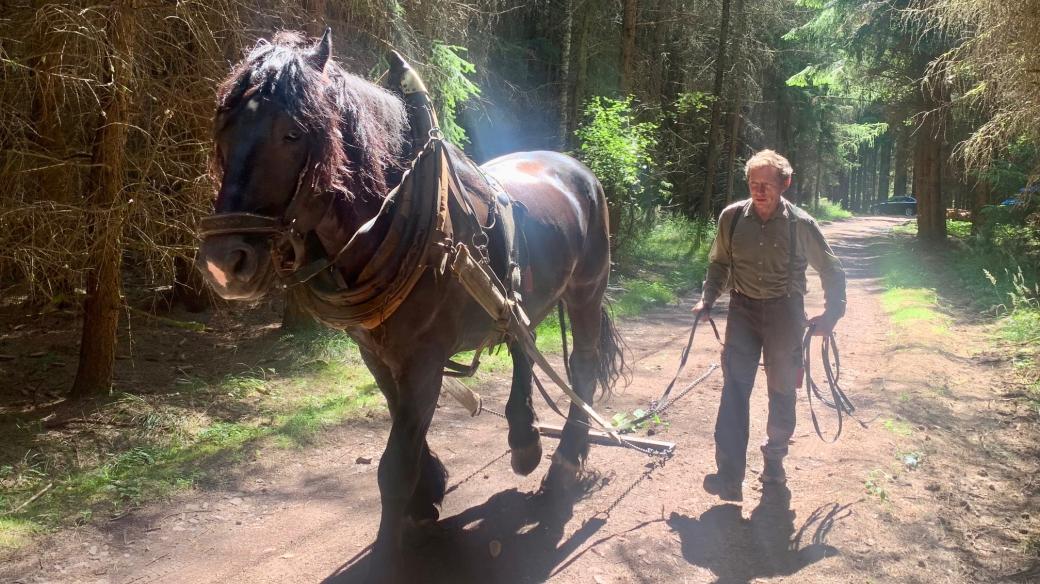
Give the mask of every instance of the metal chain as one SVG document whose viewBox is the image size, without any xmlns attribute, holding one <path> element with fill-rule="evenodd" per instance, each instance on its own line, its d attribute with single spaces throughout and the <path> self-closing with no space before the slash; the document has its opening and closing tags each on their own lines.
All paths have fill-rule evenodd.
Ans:
<svg viewBox="0 0 1040 584">
<path fill-rule="evenodd" d="M 508 420 L 508 418 L 502 413 L 487 407 L 482 401 L 478 415 L 482 412 L 486 412 L 498 417 L 504 419 Z"/>
<path fill-rule="evenodd" d="M 645 480 L 649 478 L 653 472 L 658 469 L 663 468 L 673 455 L 674 450 L 663 453 L 652 453 L 654 460 L 648 464 L 646 469 L 640 477 L 635 480 L 624 492 L 604 510 L 597 513 L 596 516 L 602 515 L 609 518 L 611 512 L 633 491 Z"/>
<path fill-rule="evenodd" d="M 508 449 L 507 450 L 478 469 L 449 488 L 445 491 L 445 495 L 449 494 L 457 489 L 477 475 L 481 473 L 510 453 L 512 451 Z"/>
</svg>

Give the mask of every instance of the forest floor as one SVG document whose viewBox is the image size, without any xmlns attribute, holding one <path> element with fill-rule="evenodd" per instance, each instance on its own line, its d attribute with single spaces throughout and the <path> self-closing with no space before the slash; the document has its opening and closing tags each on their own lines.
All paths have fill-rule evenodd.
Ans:
<svg viewBox="0 0 1040 584">
<path fill-rule="evenodd" d="M 517 477 L 510 471 L 504 421 L 486 414 L 473 418 L 449 398 L 443 397 L 428 438 L 451 473 L 439 536 L 417 541 L 407 553 L 411 582 L 921 582 L 1040 581 L 1040 435 L 1035 408 L 1015 390 L 1012 348 L 998 346 L 992 324 L 945 298 L 923 310 L 883 284 L 881 258 L 900 241 L 890 230 L 903 221 L 890 218 L 861 218 L 827 225 L 824 230 L 849 274 L 848 313 L 835 331 L 842 350 L 842 383 L 867 427 L 849 421 L 837 444 L 825 444 L 814 435 L 806 401 L 799 400 L 799 422 L 787 461 L 788 487 L 763 489 L 754 479 L 762 461 L 755 445 L 763 438 L 767 400 L 761 373 L 752 400 L 750 465 L 743 504 L 725 503 L 702 491 L 702 478 L 714 470 L 712 431 L 723 377 L 718 371 L 652 425 L 654 438 L 677 443 L 675 455 L 659 468 L 641 453 L 594 445 L 587 464 L 592 477 L 584 497 L 562 514 L 535 494 L 548 460 L 530 477 Z M 157 582 L 364 582 L 380 512 L 375 469 L 390 427 L 385 412 L 377 411 L 322 432 L 308 447 L 251 449 L 236 461 L 210 461 L 222 477 L 113 518 L 95 519 L 45 535 L 3 558 L 1 582 L 108 582 L 126 584 Z M 687 336 L 693 297 L 618 323 L 628 343 L 634 382 L 598 407 L 607 417 L 646 406 L 670 379 Z M 719 346 L 705 333 L 696 339 L 687 380 L 719 360 Z M 490 407 L 501 409 L 508 390 L 508 372 L 496 372 L 478 387 Z M 807 310 L 813 315 L 823 300 L 813 275 Z M 825 432 L 833 432 L 832 411 L 821 412 Z M 229 356 L 217 353 L 207 367 L 226 365 Z M 543 421 L 556 423 L 544 404 L 536 404 Z M 556 441 L 542 438 L 548 459 Z M 166 330 L 171 339 L 188 333 Z M 724 309 L 715 318 L 724 327 Z"/>
</svg>

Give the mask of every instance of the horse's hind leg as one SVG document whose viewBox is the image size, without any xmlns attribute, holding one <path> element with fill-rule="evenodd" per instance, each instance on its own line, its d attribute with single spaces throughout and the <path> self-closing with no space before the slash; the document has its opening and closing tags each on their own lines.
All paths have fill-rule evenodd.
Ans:
<svg viewBox="0 0 1040 584">
<path fill-rule="evenodd" d="M 542 452 L 539 433 L 535 425 L 535 416 L 532 403 L 532 363 L 519 342 L 511 342 L 509 347 L 513 363 L 513 375 L 510 395 L 506 407 L 506 415 L 509 427 L 508 442 L 511 449 L 511 464 L 515 473 L 525 476 L 531 473 L 540 463 Z"/>
<path fill-rule="evenodd" d="M 570 362 L 573 389 L 586 403 L 591 403 L 596 385 L 601 327 L 601 309 L 602 291 L 598 290 L 581 299 L 578 294 L 568 294 L 567 312 L 571 322 L 573 346 Z M 553 457 L 552 464 L 543 484 L 549 490 L 560 488 L 566 489 L 574 483 L 578 472 L 588 453 L 588 416 L 577 406 L 572 403 L 561 437 L 559 445 Z"/>
</svg>

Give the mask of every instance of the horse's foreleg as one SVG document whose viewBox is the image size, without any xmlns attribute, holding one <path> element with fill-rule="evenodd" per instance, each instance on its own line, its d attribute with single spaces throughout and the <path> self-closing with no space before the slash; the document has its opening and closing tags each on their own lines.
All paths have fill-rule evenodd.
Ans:
<svg viewBox="0 0 1040 584">
<path fill-rule="evenodd" d="M 418 491 L 437 489 L 424 486 L 423 490 L 417 489 L 425 472 L 443 473 L 443 468 L 428 449 L 425 438 L 434 413 L 440 388 L 442 357 L 417 350 L 408 360 L 408 365 L 394 376 L 397 387 L 397 402 L 392 411 L 393 423 L 387 445 L 379 464 L 378 477 L 382 509 L 378 540 L 380 545 L 395 551 L 400 549 L 404 520 L 410 511 L 416 511 L 411 504 Z"/>
<path fill-rule="evenodd" d="M 573 389 L 586 403 L 592 403 L 595 387 L 599 354 L 600 322 L 600 306 L 598 301 L 579 305 L 568 301 L 568 312 L 571 322 L 574 348 L 570 360 Z M 559 445 L 553 457 L 552 464 L 543 484 L 549 489 L 566 488 L 573 484 L 588 453 L 588 418 L 584 411 L 572 403 L 562 432 Z"/>
<path fill-rule="evenodd" d="M 444 498 L 448 473 L 438 458 L 430 449 L 424 439 L 421 456 L 419 480 L 412 497 L 407 506 L 407 515 L 417 522 L 439 519 L 438 506 Z M 361 354 L 366 364 L 387 400 L 392 416 L 395 415 L 398 402 L 398 386 L 390 369 L 372 353 L 362 349 Z"/>
<path fill-rule="evenodd" d="M 511 449 L 511 464 L 515 473 L 525 476 L 531 473 L 540 463 L 542 452 L 539 433 L 534 424 L 536 420 L 532 402 L 532 363 L 519 342 L 511 342 L 509 347 L 513 363 L 513 374 L 510 395 L 506 407 L 506 415 L 509 427 L 508 442 Z"/>
</svg>

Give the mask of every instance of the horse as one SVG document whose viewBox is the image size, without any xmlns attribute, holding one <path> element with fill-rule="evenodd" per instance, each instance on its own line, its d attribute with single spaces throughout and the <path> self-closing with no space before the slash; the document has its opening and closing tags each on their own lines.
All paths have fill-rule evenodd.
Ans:
<svg viewBox="0 0 1040 584">
<path fill-rule="evenodd" d="M 285 31 L 257 44 L 218 87 L 214 131 L 213 174 L 218 187 L 210 220 L 222 226 L 203 230 L 196 263 L 211 288 L 224 299 L 258 300 L 280 280 L 307 291 L 316 281 L 294 277 L 293 270 L 318 258 L 332 258 L 325 279 L 349 287 L 358 270 L 377 260 L 363 245 L 355 257 L 339 257 L 347 242 L 370 226 L 424 141 L 413 139 L 403 94 L 385 89 L 348 72 L 333 59 L 330 32 L 316 41 Z M 447 146 L 446 153 L 478 218 L 493 216 L 497 183 L 517 209 L 515 229 L 526 243 L 520 258 L 521 305 L 534 326 L 562 302 L 571 325 L 572 349 L 568 364 L 575 393 L 590 402 L 598 384 L 607 393 L 623 368 L 622 344 L 604 303 L 610 263 L 607 205 L 603 189 L 591 170 L 570 156 L 546 151 L 515 153 L 491 160 L 478 169 L 457 147 Z M 497 325 L 456 280 L 431 266 L 422 266 L 412 289 L 384 320 L 344 326 L 335 308 L 307 306 L 319 320 L 341 326 L 357 343 L 361 355 L 386 400 L 393 425 L 377 473 L 382 508 L 375 549 L 400 550 L 402 530 L 410 523 L 436 522 L 447 485 L 447 471 L 426 440 L 448 361 L 456 352 L 477 349 Z M 543 455 L 531 398 L 532 361 L 515 340 L 506 340 L 513 362 L 512 383 L 506 409 L 512 470 L 523 476 L 535 471 Z M 572 404 L 542 489 L 559 493 L 573 485 L 588 453 L 588 416 Z M 488 245 L 495 273 L 505 279 L 509 260 Z M 474 237 L 453 207 L 453 227 L 460 242 Z"/>
</svg>

